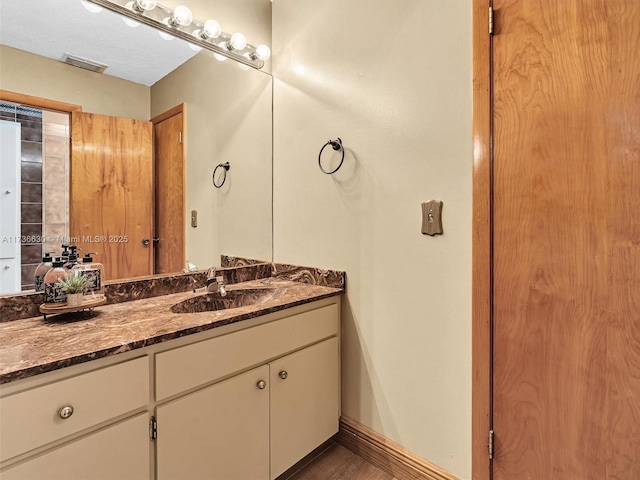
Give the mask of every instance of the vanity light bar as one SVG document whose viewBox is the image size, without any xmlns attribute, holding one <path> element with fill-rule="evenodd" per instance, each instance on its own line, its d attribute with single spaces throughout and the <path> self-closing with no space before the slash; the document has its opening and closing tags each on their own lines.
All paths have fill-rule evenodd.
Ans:
<svg viewBox="0 0 640 480">
<path fill-rule="evenodd" d="M 166 19 L 175 19 L 175 11 L 157 3 L 154 8 L 148 10 L 131 8 L 135 1 L 127 0 L 87 0 L 90 2 L 122 15 L 137 22 L 142 23 L 225 57 L 233 59 L 240 63 L 256 69 L 261 69 L 265 62 L 259 57 L 263 56 L 260 51 L 263 46 L 268 52 L 268 47 L 261 45 L 257 47 L 247 43 L 236 49 L 224 46 L 232 44 L 232 38 L 238 34 L 233 35 L 222 32 L 215 38 L 204 38 L 196 33 L 204 28 L 204 23 L 194 19 L 186 26 Z"/>
</svg>

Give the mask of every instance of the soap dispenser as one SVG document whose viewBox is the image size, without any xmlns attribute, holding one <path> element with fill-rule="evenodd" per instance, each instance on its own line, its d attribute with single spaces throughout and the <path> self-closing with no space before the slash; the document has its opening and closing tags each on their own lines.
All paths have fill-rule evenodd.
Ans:
<svg viewBox="0 0 640 480">
<path fill-rule="evenodd" d="M 50 253 L 46 253 L 42 258 L 42 262 L 36 267 L 35 274 L 35 291 L 44 291 L 44 279 L 46 274 L 52 267 L 52 258 Z"/>
<path fill-rule="evenodd" d="M 90 277 L 92 284 L 85 289 L 86 294 L 94 296 L 104 294 L 104 289 L 102 284 L 103 274 L 103 264 L 93 261 L 92 255 L 98 254 L 94 252 L 90 252 L 85 254 L 82 259 L 82 263 L 77 264 L 73 268 L 74 271 L 78 271 L 80 275 Z"/>
<path fill-rule="evenodd" d="M 77 246 L 73 245 L 72 245 L 68 247 L 69 249 L 68 258 L 67 262 L 63 265 L 65 269 L 71 270 L 74 266 L 78 264 Z"/>
<path fill-rule="evenodd" d="M 62 303 L 66 302 L 66 294 L 57 282 L 66 278 L 67 272 L 63 267 L 64 263 L 62 257 L 56 257 L 52 264 L 52 268 L 45 274 L 44 281 L 45 303 Z"/>
<path fill-rule="evenodd" d="M 62 244 L 61 246 L 62 248 L 62 252 L 60 257 L 63 262 L 63 264 L 67 262 L 69 257 L 69 245 Z"/>
</svg>

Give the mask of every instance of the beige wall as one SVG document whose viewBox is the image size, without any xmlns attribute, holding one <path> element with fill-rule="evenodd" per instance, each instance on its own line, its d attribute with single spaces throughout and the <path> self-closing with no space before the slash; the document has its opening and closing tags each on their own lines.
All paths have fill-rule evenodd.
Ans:
<svg viewBox="0 0 640 480">
<path fill-rule="evenodd" d="M 86 112 L 145 120 L 149 120 L 150 108 L 150 91 L 148 87 L 128 81 L 102 74 L 95 73 L 54 60 L 2 45 L 0 49 L 0 89 L 21 93 L 78 105 Z"/>
<path fill-rule="evenodd" d="M 279 261 L 341 269 L 347 271 L 347 290 L 343 312 L 343 412 L 461 478 L 471 478 L 471 210 L 472 204 L 471 81 L 471 0 L 440 1 L 434 0 L 277 0 L 273 2 L 274 87 L 274 259 Z M 342 170 L 331 177 L 320 172 L 317 165 L 318 150 L 330 138 L 340 137 L 348 150 Z M 443 200 L 444 236 L 429 237 L 421 234 L 421 201 Z"/>
<path fill-rule="evenodd" d="M 272 77 L 254 69 L 242 70 L 232 61 L 218 62 L 207 52 L 202 52 L 150 88 L 153 117 L 181 103 L 186 103 L 186 161 L 187 167 L 186 218 L 190 218 L 191 210 L 198 209 L 198 228 L 187 227 L 187 259 L 202 269 L 219 263 L 220 254 L 271 260 L 271 239 L 272 207 L 271 203 L 272 171 Z M 212 174 L 216 164 L 229 162 L 231 167 L 222 188 L 216 189 L 212 184 Z"/>
</svg>

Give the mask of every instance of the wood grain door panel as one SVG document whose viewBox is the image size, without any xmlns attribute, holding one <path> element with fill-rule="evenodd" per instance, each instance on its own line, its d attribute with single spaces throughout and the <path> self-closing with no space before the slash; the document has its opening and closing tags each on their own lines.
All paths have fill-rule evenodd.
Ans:
<svg viewBox="0 0 640 480">
<path fill-rule="evenodd" d="M 496 455 L 493 466 L 495 480 L 530 479 L 640 479 L 640 214 L 640 3 L 635 0 L 495 0 L 497 26 L 494 41 L 494 298 L 493 407 Z"/>
<path fill-rule="evenodd" d="M 158 241 L 155 247 L 155 273 L 159 274 L 180 272 L 185 266 L 185 207 L 184 194 L 185 176 L 183 138 L 184 113 L 180 112 L 154 124 L 155 167 L 155 230 Z"/>
<path fill-rule="evenodd" d="M 153 257 L 152 244 L 144 245 L 143 240 L 152 238 L 152 191 L 153 185 L 152 162 L 152 126 L 151 122 L 74 111 L 72 115 L 72 142 L 70 194 L 70 235 L 82 252 L 97 252 L 95 260 L 104 264 L 104 275 L 106 280 L 129 278 L 153 274 Z"/>
</svg>

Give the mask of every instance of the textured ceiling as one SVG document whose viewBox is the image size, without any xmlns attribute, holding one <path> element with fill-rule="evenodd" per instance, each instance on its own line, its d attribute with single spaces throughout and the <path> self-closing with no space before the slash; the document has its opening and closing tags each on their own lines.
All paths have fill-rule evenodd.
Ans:
<svg viewBox="0 0 640 480">
<path fill-rule="evenodd" d="M 148 86 L 152 85 L 197 53 L 188 43 L 176 38 L 165 40 L 153 29 L 141 24 L 134 28 L 125 24 L 119 15 L 104 9 L 98 13 L 91 13 L 82 4 L 81 0 L 0 0 L 0 43 L 57 60 L 62 60 L 66 52 L 70 54 L 108 65 L 104 74 L 122 78 Z"/>
</svg>

